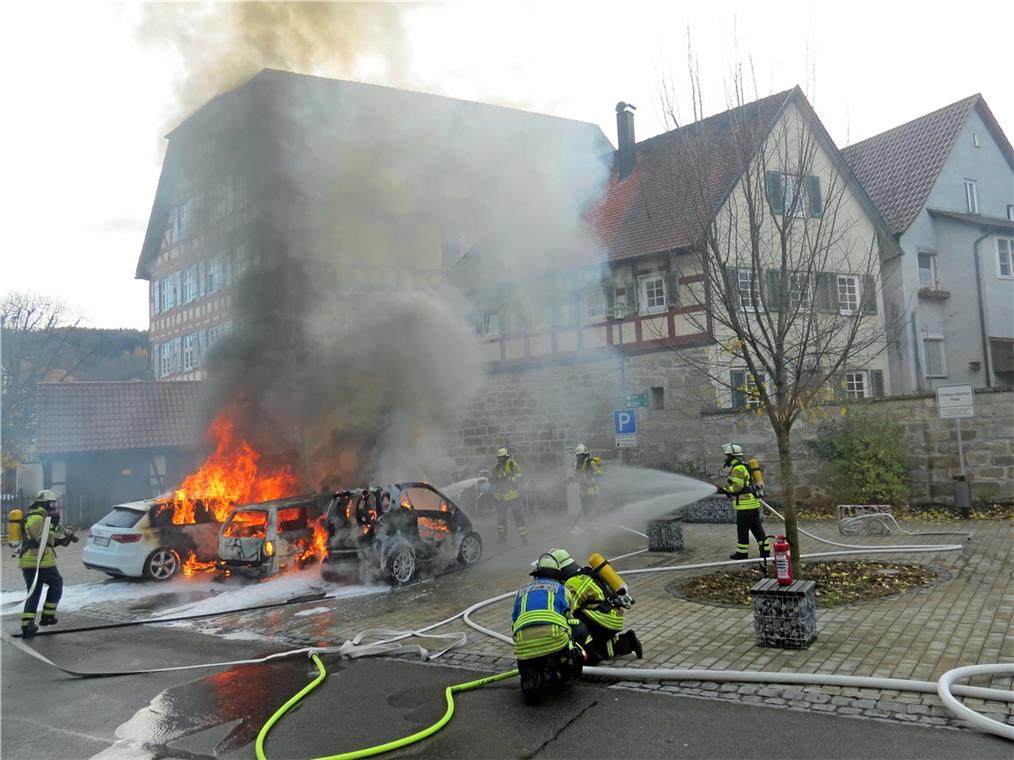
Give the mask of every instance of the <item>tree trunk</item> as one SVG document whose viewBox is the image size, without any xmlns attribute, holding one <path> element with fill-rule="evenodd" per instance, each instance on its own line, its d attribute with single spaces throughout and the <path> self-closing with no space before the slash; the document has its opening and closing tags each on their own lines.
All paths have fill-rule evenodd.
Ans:
<svg viewBox="0 0 1014 760">
<path fill-rule="evenodd" d="M 790 430 L 778 426 L 775 431 L 778 448 L 783 500 L 782 511 L 785 524 L 785 535 L 791 547 L 793 578 L 800 579 L 800 572 L 798 527 L 794 499 L 794 486 L 793 463 L 790 451 Z"/>
</svg>

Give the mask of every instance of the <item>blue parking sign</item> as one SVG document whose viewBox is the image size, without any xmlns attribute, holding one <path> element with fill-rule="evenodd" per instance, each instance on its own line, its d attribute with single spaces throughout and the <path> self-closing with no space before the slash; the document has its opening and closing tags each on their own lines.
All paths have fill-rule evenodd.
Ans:
<svg viewBox="0 0 1014 760">
<path fill-rule="evenodd" d="M 614 435 L 636 434 L 637 430 L 636 417 L 636 410 L 632 408 L 614 410 L 613 414 L 614 424 Z"/>
</svg>

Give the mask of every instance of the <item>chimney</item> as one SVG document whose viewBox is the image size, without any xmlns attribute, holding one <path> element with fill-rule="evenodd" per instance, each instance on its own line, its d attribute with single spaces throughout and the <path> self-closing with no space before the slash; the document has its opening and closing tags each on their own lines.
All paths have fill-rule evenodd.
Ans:
<svg viewBox="0 0 1014 760">
<path fill-rule="evenodd" d="M 634 115 L 632 111 L 637 108 L 620 100 L 616 105 L 619 164 L 619 179 L 623 180 L 631 174 L 636 164 L 636 156 L 634 126 Z"/>
</svg>

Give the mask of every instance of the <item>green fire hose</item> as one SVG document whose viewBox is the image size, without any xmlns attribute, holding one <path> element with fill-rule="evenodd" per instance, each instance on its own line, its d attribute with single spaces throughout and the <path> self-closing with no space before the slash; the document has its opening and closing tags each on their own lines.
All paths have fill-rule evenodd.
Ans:
<svg viewBox="0 0 1014 760">
<path fill-rule="evenodd" d="M 447 708 L 443 716 L 433 724 L 411 735 L 387 743 L 352 751 L 324 757 L 316 760 L 355 760 L 380 754 L 407 746 L 430 736 L 442 729 L 452 719 L 454 712 L 454 703 L 453 694 L 474 689 L 519 675 L 517 669 L 475 680 L 449 686 L 445 690 L 445 697 Z M 326 677 L 326 668 L 316 653 L 311 653 L 310 656 L 318 670 L 317 676 L 279 708 L 263 726 L 256 739 L 256 755 L 259 760 L 267 760 L 264 750 L 264 743 L 272 727 L 292 708 L 319 685 Z"/>
</svg>

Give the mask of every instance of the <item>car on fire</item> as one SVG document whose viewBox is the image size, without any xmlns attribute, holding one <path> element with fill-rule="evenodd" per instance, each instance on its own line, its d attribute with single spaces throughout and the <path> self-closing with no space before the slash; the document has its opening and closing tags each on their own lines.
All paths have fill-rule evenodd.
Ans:
<svg viewBox="0 0 1014 760">
<path fill-rule="evenodd" d="M 115 505 L 110 512 L 92 526 L 82 553 L 82 562 L 88 568 L 101 571 L 113 576 L 133 577 L 165 582 L 179 573 L 188 559 L 207 564 L 217 558 L 219 524 L 215 519 L 214 513 L 199 506 L 195 510 L 193 524 L 179 525 L 172 523 L 173 510 L 170 496 L 165 496 Z"/>
<path fill-rule="evenodd" d="M 222 524 L 218 534 L 216 567 L 220 570 L 261 578 L 265 578 L 290 569 L 303 567 L 318 559 L 323 551 L 323 527 L 320 522 L 326 505 L 317 494 L 311 494 L 234 507 Z M 315 542 L 315 532 L 320 534 L 320 547 Z"/>
<path fill-rule="evenodd" d="M 468 566 L 480 561 L 482 554 L 482 541 L 466 514 L 446 495 L 429 484 L 421 482 L 405 482 L 392 485 L 339 491 L 331 499 L 326 512 L 327 550 L 321 569 L 324 579 L 336 579 L 344 575 L 342 568 L 357 562 L 360 575 L 368 580 L 380 575 L 393 585 L 408 584 L 422 572 L 434 573 L 456 566 Z"/>
</svg>

